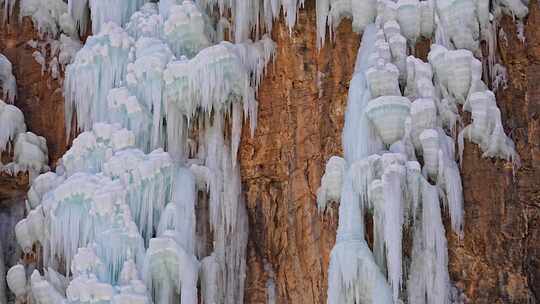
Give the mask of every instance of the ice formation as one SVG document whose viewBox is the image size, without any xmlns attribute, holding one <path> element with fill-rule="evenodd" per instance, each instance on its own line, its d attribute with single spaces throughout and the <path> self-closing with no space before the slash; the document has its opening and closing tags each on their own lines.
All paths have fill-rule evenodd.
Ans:
<svg viewBox="0 0 540 304">
<path fill-rule="evenodd" d="M 505 135 L 494 94 L 482 81 L 484 64 L 476 57 L 481 39 L 491 43 L 493 27 L 486 18 L 490 8 L 468 1 L 452 1 L 420 2 L 412 0 L 380 1 L 376 4 L 376 13 L 370 14 L 371 6 L 359 17 L 349 1 L 321 1 L 317 2 L 319 44 L 324 43 L 327 25 L 335 28 L 342 17 L 357 18 L 363 17 L 376 23 L 355 29 L 364 32 L 350 89 L 343 133 L 344 159 L 340 176 L 333 156 L 329 162 L 321 183 L 320 193 L 330 186 L 341 188 L 341 193 L 332 197 L 340 199 L 339 212 L 339 223 L 335 247 L 332 251 L 329 272 L 328 303 L 396 303 L 407 300 L 411 303 L 450 303 L 451 285 L 448 273 L 447 243 L 441 213 L 448 212 L 452 230 L 461 237 L 463 233 L 463 199 L 461 179 L 456 158 L 456 141 L 461 156 L 465 139 L 479 144 L 486 157 L 497 157 L 519 163 L 513 142 Z M 419 37 L 435 38 L 426 62 L 409 55 Z M 364 217 L 366 213 L 373 217 L 373 252 L 368 248 L 364 239 Z M 402 245 L 405 234 L 409 232 L 414 244 L 409 259 L 404 256 Z M 459 107 L 472 113 L 471 124 L 457 132 L 461 124 Z M 318 194 L 318 205 L 325 207 L 326 197 Z M 522 17 L 519 6 L 514 4 L 512 12 Z M 488 67 L 495 62 L 489 53 Z M 373 290 L 379 291 L 376 295 L 383 298 L 374 298 Z"/>
<path fill-rule="evenodd" d="M 76 112 L 77 125 L 80 130 L 86 131 L 92 128 L 93 123 L 107 121 L 107 95 L 110 89 L 120 85 L 127 72 L 127 65 L 133 57 L 133 40 L 124 30 L 113 23 L 107 23 L 103 25 L 103 30 L 96 35 L 90 37 L 84 46 L 77 54 L 73 62 L 66 69 L 64 92 L 65 98 L 66 131 L 70 134 L 73 112 Z"/>
<path fill-rule="evenodd" d="M 16 107 L 12 105 L 6 104 L 4 101 L 0 100 L 0 154 L 4 151 L 9 150 L 13 143 L 17 134 L 21 133 L 26 131 L 26 125 L 24 121 L 24 117 L 21 111 Z"/>
<path fill-rule="evenodd" d="M 13 162 L 6 165 L 4 170 L 9 172 L 13 175 L 16 175 L 20 172 L 24 172 L 28 171 L 30 180 L 31 181 L 41 173 L 49 171 L 48 162 L 49 162 L 47 145 L 45 137 L 38 136 L 31 132 L 24 133 L 19 133 L 15 140 Z"/>
<path fill-rule="evenodd" d="M 327 202 L 339 202 L 340 198 L 344 172 L 345 168 L 345 160 L 340 157 L 334 156 L 329 159 L 326 165 L 326 169 L 321 181 L 321 185 L 317 191 L 317 203 L 319 210 L 323 210 L 326 208 Z"/>
<path fill-rule="evenodd" d="M 100 33 L 105 28 L 107 23 L 112 22 L 122 27 L 130 18 L 147 0 L 114 0 L 105 2 L 98 0 L 88 0 L 88 4 L 90 8 L 92 24 L 92 33 Z M 77 7 L 77 12 L 80 12 L 83 8 Z M 83 5 L 81 3 L 77 3 L 77 6 Z M 80 22 L 84 21 L 81 17 Z M 75 1 L 77 0 L 70 0 Z"/>
<path fill-rule="evenodd" d="M 2 88 L 3 92 L 3 98 L 6 102 L 11 104 L 14 102 L 17 92 L 16 80 L 12 72 L 12 64 L 4 55 L 0 54 L 0 84 Z"/>
<path fill-rule="evenodd" d="M 55 36 L 62 32 L 71 35 L 74 33 L 75 29 L 74 21 L 68 13 L 68 4 L 61 0 L 48 0 L 44 1 L 36 0 L 20 0 L 20 14 L 19 16 L 21 19 L 26 16 L 30 17 L 38 31 L 43 35 L 49 34 L 47 35 Z"/>
<path fill-rule="evenodd" d="M 53 172 L 37 176 L 28 194 L 29 215 L 16 226 L 17 239 L 25 252 L 41 251 L 44 270 L 27 277 L 25 266 L 17 265 L 8 272 L 9 287 L 19 298 L 30 297 L 37 303 L 196 303 L 199 290 L 204 303 L 241 303 L 243 299 L 248 224 L 242 193 L 237 156 L 243 124 L 249 118 L 252 134 L 256 125 L 257 111 L 256 91 L 277 47 L 267 35 L 282 10 L 291 31 L 304 0 L 275 1 L 162 0 L 158 2 L 115 0 L 110 3 L 97 0 L 48 0 L 49 6 L 38 6 L 36 0 L 23 0 L 22 15 L 31 16 L 39 31 L 61 38 L 49 44 L 51 61 L 46 63 L 46 51 L 38 51 L 44 67 L 59 78 L 66 63 L 64 88 L 67 132 L 75 125 L 82 131 Z M 429 1 L 317 0 L 317 28 L 319 48 L 325 43 L 327 25 L 332 33 L 343 18 L 352 18 L 353 29 L 364 33 L 350 90 L 343 133 L 344 158 L 331 157 L 316 197 L 321 211 L 332 201 L 340 202 L 338 233 L 330 261 L 328 303 L 394 303 L 407 299 L 412 303 L 448 303 L 451 285 L 448 277 L 446 240 L 440 212 L 449 211 L 452 230 L 461 235 L 463 228 L 462 191 L 454 141 L 457 136 L 461 153 L 465 138 L 480 145 L 486 156 L 518 160 L 511 140 L 505 135 L 494 95 L 481 80 L 484 72 L 494 84 L 505 81 L 494 54 L 494 22 L 500 9 L 523 19 L 527 12 L 521 1 L 498 1 L 492 13 L 485 2 L 446 0 Z M 46 159 L 46 149 L 25 133 L 23 115 L 1 102 L 0 121 L 9 124 L 0 135 L 0 150 L 15 145 L 17 158 L 37 172 L 37 159 Z M 421 36 L 435 41 L 426 63 L 410 55 Z M 373 253 L 364 238 L 366 212 L 374 218 Z M 482 70 L 483 63 L 476 59 L 482 39 L 489 44 L 488 73 Z M 472 123 L 458 134 L 460 106 L 472 114 Z M 412 233 L 413 245 L 410 261 L 404 257 L 402 242 L 406 233 Z M 94 31 L 80 51 L 75 35 L 84 36 L 89 17 Z M 268 280 L 268 302 L 275 301 L 275 281 Z M 201 219 L 210 230 L 198 231 Z M 20 141 L 21 150 L 13 140 L 21 132 Z M 209 208 L 195 211 L 200 202 Z M 227 37 L 235 43 L 220 41 Z"/>
<path fill-rule="evenodd" d="M 56 171 L 38 176 L 28 193 L 29 216 L 18 224 L 18 241 L 25 252 L 41 252 L 40 260 L 50 273 L 66 274 L 64 282 L 58 276 L 36 273 L 28 280 L 28 294 L 39 303 L 50 301 L 50 297 L 42 292 L 53 286 L 60 296 L 52 301 L 67 303 L 170 303 L 177 301 L 196 303 L 200 287 L 205 303 L 241 303 L 243 299 L 247 237 L 247 215 L 241 192 L 240 171 L 237 158 L 243 124 L 249 119 L 252 133 L 256 125 L 257 103 L 255 96 L 266 67 L 274 55 L 275 43 L 261 32 L 252 36 L 261 40 L 251 41 L 243 26 L 254 27 L 255 18 L 248 21 L 243 2 L 225 4 L 239 13 L 237 44 L 218 41 L 230 27 L 211 10 L 218 8 L 214 2 L 162 1 L 155 3 L 116 1 L 106 7 L 98 1 L 70 0 L 67 6 L 78 32 L 83 35 L 88 8 L 95 32 L 75 56 L 64 56 L 71 62 L 65 69 L 64 91 L 68 134 L 75 125 L 82 131 L 57 164 Z M 264 5 L 273 20 L 280 5 L 268 2 Z M 200 217 L 195 208 L 201 198 L 208 207 Z M 207 225 L 211 230 L 197 231 L 200 225 Z M 294 2 L 293 18 L 301 4 Z M 60 53 L 56 52 L 60 73 Z M 262 6 L 252 8 L 262 12 Z"/>
</svg>

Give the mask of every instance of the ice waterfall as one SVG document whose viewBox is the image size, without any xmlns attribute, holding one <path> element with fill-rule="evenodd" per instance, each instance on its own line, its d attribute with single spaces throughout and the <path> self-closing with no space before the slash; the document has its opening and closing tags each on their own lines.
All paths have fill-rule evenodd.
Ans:
<svg viewBox="0 0 540 304">
<path fill-rule="evenodd" d="M 317 195 L 318 210 L 328 210 L 328 203 L 339 202 L 339 221 L 336 242 L 331 254 L 327 303 L 455 303 L 450 291 L 452 287 L 447 268 L 448 260 L 446 235 L 442 220 L 443 210 L 448 212 L 452 229 L 460 238 L 463 233 L 463 202 L 462 185 L 457 157 L 461 158 L 465 138 L 481 146 L 485 157 L 498 157 L 520 165 L 512 140 L 505 135 L 494 94 L 482 80 L 484 76 L 490 84 L 496 84 L 501 77 L 493 48 L 489 49 L 484 63 L 474 57 L 480 54 L 479 43 L 484 40 L 493 47 L 497 16 L 502 10 L 521 18 L 527 13 L 521 1 L 500 3 L 491 13 L 483 1 L 363 1 L 317 0 L 319 47 L 325 42 L 327 27 L 332 31 L 344 17 L 352 18 L 353 28 L 363 33 L 354 74 L 351 81 L 343 134 L 344 158 L 333 156 L 328 162 Z M 422 37 L 433 40 L 427 63 L 412 55 L 417 40 Z M 373 243 L 368 247 L 364 234 L 364 215 L 373 217 Z M 463 128 L 459 110 L 471 112 L 471 123 Z M 413 240 L 409 253 L 403 246 L 406 235 Z"/>
<path fill-rule="evenodd" d="M 25 261 L 11 269 L 8 276 L 9 287 L 21 302 L 29 300 L 38 303 L 197 303 L 199 295 L 206 303 L 242 303 L 246 268 L 247 214 L 243 200 L 237 154 L 244 121 L 249 120 L 252 135 L 256 126 L 257 108 L 256 92 L 267 65 L 273 57 L 275 44 L 268 36 L 260 35 L 258 41 L 250 41 L 248 36 L 237 35 L 236 43 L 222 41 L 224 19 L 206 13 L 218 8 L 217 3 L 196 3 L 189 1 L 115 1 L 104 6 L 102 1 L 70 0 L 68 5 L 59 7 L 60 12 L 66 11 L 72 21 L 72 31 L 68 34 L 53 17 L 49 20 L 57 30 L 74 37 L 85 32 L 86 20 L 91 19 L 93 33 L 65 68 L 64 91 L 67 134 L 80 132 L 69 149 L 58 162 L 55 171 L 37 177 L 28 193 L 28 216 L 16 225 L 17 241 L 27 254 L 37 253 L 36 267 Z M 240 3 L 231 4 L 237 9 L 242 26 L 253 27 L 254 20 L 241 20 L 247 16 Z M 197 231 L 197 221 L 208 220 L 209 232 Z M 208 209 L 197 212 L 196 206 L 204 202 Z M 51 26 L 44 34 L 57 35 Z"/>
</svg>

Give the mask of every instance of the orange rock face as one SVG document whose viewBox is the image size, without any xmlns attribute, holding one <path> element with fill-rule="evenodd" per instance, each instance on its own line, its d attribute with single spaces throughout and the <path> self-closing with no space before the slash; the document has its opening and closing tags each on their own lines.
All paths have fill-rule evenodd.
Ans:
<svg viewBox="0 0 540 304">
<path fill-rule="evenodd" d="M 517 37 L 517 29 L 511 18 L 505 16 L 501 23 L 502 30 L 499 34 L 499 51 L 504 65 L 508 70 L 508 87 L 498 92 L 497 101 L 502 113 L 506 132 L 514 141 L 521 160 L 521 168 L 515 172 L 514 178 L 511 164 L 490 159 L 482 159 L 478 146 L 470 143 L 466 144 L 462 171 L 465 205 L 465 235 L 462 241 L 449 237 L 450 274 L 452 278 L 466 293 L 472 303 L 535 303 L 540 301 L 540 85 L 540 31 L 540 8 L 537 1 L 531 1 L 529 7 L 530 13 L 525 24 L 526 41 L 524 45 Z"/>
<path fill-rule="evenodd" d="M 246 303 L 266 303 L 266 282 L 268 274 L 264 272 L 264 263 L 271 264 L 276 276 L 277 303 L 326 303 L 327 271 L 330 251 L 334 245 L 337 222 L 337 208 L 332 216 L 323 217 L 318 213 L 316 205 L 316 193 L 327 160 L 333 155 L 341 155 L 341 133 L 349 83 L 351 79 L 360 39 L 359 35 L 352 32 L 350 22 L 343 22 L 336 34 L 335 44 L 327 41 L 326 47 L 319 52 L 316 45 L 315 1 L 307 1 L 305 9 L 300 10 L 298 23 L 292 32 L 281 22 L 275 27 L 272 37 L 278 46 L 275 64 L 268 67 L 268 72 L 259 92 L 259 115 L 257 129 L 252 139 L 247 129 L 243 134 L 240 155 L 243 184 L 250 221 L 250 232 L 248 248 L 248 276 L 246 286 Z"/>
</svg>

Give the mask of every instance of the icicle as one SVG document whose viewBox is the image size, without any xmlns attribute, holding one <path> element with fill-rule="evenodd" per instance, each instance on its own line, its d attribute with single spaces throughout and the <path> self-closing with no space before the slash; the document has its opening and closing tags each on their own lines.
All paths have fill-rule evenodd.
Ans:
<svg viewBox="0 0 540 304">
<path fill-rule="evenodd" d="M 133 13 L 148 0 L 112 0 L 105 2 L 98 0 L 89 0 L 89 5 L 91 13 L 92 27 L 92 32 L 96 34 L 101 32 L 108 22 L 113 22 L 122 27 L 129 19 Z"/>
<path fill-rule="evenodd" d="M 213 253 L 212 255 L 205 257 L 201 262 L 200 278 L 201 284 L 202 303 L 206 304 L 219 303 L 219 298 L 218 296 L 219 292 L 219 286 L 223 286 L 218 281 L 220 277 L 220 266 L 216 259 L 215 255 Z"/>
<path fill-rule="evenodd" d="M 351 82 L 345 117 L 345 124 L 343 132 L 344 152 L 344 158 L 349 164 L 382 150 L 382 145 L 375 132 L 371 127 L 367 116 L 365 112 L 365 108 L 370 100 L 371 96 L 369 91 L 365 73 L 370 66 L 369 58 L 374 51 L 374 47 L 376 38 L 376 29 L 374 24 L 366 27 L 362 40 L 362 43 L 357 57 L 355 71 Z"/>
<path fill-rule="evenodd" d="M 89 21 L 88 0 L 68 0 L 68 8 L 69 14 L 73 19 L 78 30 L 80 36 L 85 35 Z"/>
<path fill-rule="evenodd" d="M 12 72 L 12 64 L 4 55 L 0 54 L 0 84 L 2 88 L 3 92 L 3 99 L 8 103 L 12 104 L 17 96 L 17 89 L 16 80 Z"/>
<path fill-rule="evenodd" d="M 393 303 L 392 292 L 379 268 L 375 262 L 372 254 L 363 237 L 364 232 L 363 213 L 358 200 L 358 196 L 354 194 L 351 177 L 347 174 L 343 185 L 339 210 L 339 220 L 336 244 L 332 250 L 330 259 L 327 303 L 331 304 L 346 303 Z"/>
<path fill-rule="evenodd" d="M 125 76 L 127 64 L 131 59 L 130 53 L 134 41 L 119 27 L 112 23 L 106 23 L 99 34 L 90 37 L 83 48 L 78 52 L 73 63 L 67 66 L 64 85 L 66 130 L 70 135 L 73 111 L 76 110 L 78 128 L 87 132 L 95 122 L 106 122 L 108 117 L 107 108 L 107 95 L 111 89 L 119 85 Z"/>
<path fill-rule="evenodd" d="M 176 242 L 185 250 L 187 254 L 195 254 L 195 208 L 197 201 L 197 191 L 195 178 L 192 172 L 185 168 L 181 168 L 176 173 L 173 185 L 172 203 L 176 206 L 175 222 Z"/>
<path fill-rule="evenodd" d="M 97 173 L 101 171 L 104 163 L 112 157 L 114 152 L 135 146 L 135 137 L 133 133 L 116 125 L 97 123 L 94 126 L 92 131 L 83 132 L 76 138 L 73 141 L 72 147 L 63 155 L 61 161 L 68 177 L 78 172 L 82 172 Z"/>
<path fill-rule="evenodd" d="M 149 291 L 153 294 L 154 303 L 158 303 L 162 304 L 171 303 L 175 298 L 179 297 L 181 303 L 197 303 L 197 280 L 199 263 L 194 256 L 189 254 L 171 238 L 168 237 L 152 238 L 145 258 L 143 274 Z"/>
<path fill-rule="evenodd" d="M 132 63 L 128 64 L 126 79 L 129 90 L 134 93 L 137 98 L 144 106 L 146 111 L 150 111 L 152 114 L 151 150 L 164 145 L 163 123 L 163 119 L 165 115 L 165 105 L 163 100 L 164 88 L 163 73 L 167 65 L 173 58 L 173 56 L 167 45 L 160 41 L 159 39 L 142 37 L 137 42 L 135 46 L 136 54 L 136 60 Z"/>
<path fill-rule="evenodd" d="M 437 188 L 431 185 L 423 179 L 421 184 L 422 194 L 422 225 L 414 231 L 413 253 L 411 275 L 409 278 L 409 300 L 412 303 L 449 303 L 449 299 L 450 285 L 448 271 L 447 243 L 439 205 L 438 194 Z"/>
</svg>

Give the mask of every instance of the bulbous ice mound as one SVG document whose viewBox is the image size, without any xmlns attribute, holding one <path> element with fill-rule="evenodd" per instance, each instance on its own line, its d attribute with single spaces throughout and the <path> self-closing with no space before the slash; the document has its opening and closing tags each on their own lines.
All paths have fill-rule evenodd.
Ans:
<svg viewBox="0 0 540 304">
<path fill-rule="evenodd" d="M 464 137 L 479 145 L 484 152 L 483 157 L 499 157 L 508 160 L 512 160 L 515 164 L 519 164 L 519 158 L 515 150 L 514 142 L 504 133 L 501 118 L 501 114 L 495 100 L 495 95 L 490 91 L 472 93 L 464 107 L 464 108 L 472 113 L 472 123 L 464 128 L 460 133 L 458 139 L 460 158 L 464 147 Z"/>
<path fill-rule="evenodd" d="M 343 18 L 351 18 L 352 20 L 353 29 L 357 32 L 362 32 L 366 27 L 368 25 L 374 21 L 377 14 L 377 2 L 373 0 L 321 0 L 317 0 L 317 26 L 318 46 L 321 47 L 324 43 L 326 38 L 327 24 L 330 28 L 330 33 L 338 27 Z"/>
<path fill-rule="evenodd" d="M 208 114 L 213 110 L 219 112 L 226 108 L 234 99 L 241 99 L 246 106 L 255 103 L 253 90 L 250 86 L 250 78 L 247 70 L 241 63 L 240 58 L 233 52 L 234 46 L 227 42 L 221 42 L 220 44 L 206 48 L 190 60 L 178 60 L 170 63 L 164 73 L 164 78 L 167 88 L 165 93 L 168 106 L 176 108 L 187 117 L 192 117 L 199 108 Z M 217 82 L 220 86 L 214 86 Z"/>
<path fill-rule="evenodd" d="M 433 129 L 426 129 L 420 134 L 419 139 L 421 143 L 423 152 L 424 165 L 424 169 L 427 173 L 430 178 L 436 179 L 439 169 L 439 158 L 439 136 L 437 132 Z"/>
<path fill-rule="evenodd" d="M 437 121 L 437 110 L 435 102 L 431 99 L 424 98 L 415 100 L 411 105 L 411 133 L 412 139 L 414 146 L 417 151 L 422 151 L 422 145 L 420 141 L 420 135 L 424 130 L 428 129 L 432 129 L 436 127 Z"/>
<path fill-rule="evenodd" d="M 61 31 L 70 35 L 75 32 L 75 23 L 68 13 L 68 6 L 63 0 L 47 0 L 43 1 L 35 0 L 22 0 L 20 3 L 20 9 L 19 16 L 22 18 L 27 16 L 31 18 L 38 31 L 41 35 L 49 34 L 54 37 Z"/>
<path fill-rule="evenodd" d="M 101 279 L 114 284 L 117 280 L 123 263 L 130 258 L 141 263 L 144 250 L 143 240 L 138 232 L 136 224 L 132 220 L 128 205 L 126 203 L 126 190 L 120 181 L 111 179 L 102 175 L 95 175 L 84 173 L 77 173 L 69 178 L 52 192 L 42 204 L 49 224 L 50 257 L 60 256 L 65 261 L 66 269 L 71 269 L 71 263 L 79 247 L 84 247 L 94 243 L 96 252 L 108 270 Z"/>
<path fill-rule="evenodd" d="M 185 1 L 180 5 L 174 5 L 169 8 L 168 17 L 164 23 L 163 30 L 164 41 L 167 41 L 176 57 L 185 56 L 191 58 L 204 48 L 210 46 L 210 38 L 206 31 L 207 27 L 204 13 L 200 11 L 197 5 L 190 1 Z"/>
<path fill-rule="evenodd" d="M 329 271 L 328 304 L 351 303 L 373 303 L 388 304 L 393 303 L 392 295 L 386 279 L 375 262 L 372 254 L 365 240 L 351 240 L 344 242 L 338 242 L 332 250 L 330 260 Z"/>
<path fill-rule="evenodd" d="M 68 177 L 78 172 L 82 172 L 97 173 L 101 171 L 104 163 L 112 157 L 114 152 L 124 149 L 134 147 L 135 143 L 135 138 L 134 134 L 126 129 L 121 129 L 119 125 L 113 124 L 96 123 L 92 131 L 83 132 L 78 137 L 74 139 L 72 146 L 62 157 L 61 161 L 62 167 Z"/>
<path fill-rule="evenodd" d="M 0 85 L 3 91 L 3 99 L 9 103 L 13 103 L 17 94 L 17 89 L 16 80 L 12 72 L 12 64 L 4 55 L 0 54 Z"/>
<path fill-rule="evenodd" d="M 23 133 L 19 133 L 16 138 L 14 148 L 14 155 L 13 162 L 5 166 L 4 170 L 16 176 L 20 172 L 28 171 L 30 182 L 31 182 L 41 173 L 49 170 L 48 163 L 48 151 L 45 137 L 38 136 L 31 132 L 27 132 Z"/>
<path fill-rule="evenodd" d="M 372 97 L 375 98 L 382 96 L 400 96 L 401 94 L 398 81 L 399 77 L 399 70 L 394 64 L 390 63 L 384 63 L 384 60 L 379 60 L 377 64 L 367 70 L 366 75 Z"/>
<path fill-rule="evenodd" d="M 400 96 L 382 96 L 375 99 L 371 100 L 365 109 L 366 114 L 374 126 L 384 144 L 389 145 L 399 140 L 403 137 L 405 126 L 405 121 L 409 115 L 411 102 L 407 98 Z"/>
<path fill-rule="evenodd" d="M 342 157 L 333 156 L 327 161 L 325 172 L 323 176 L 321 181 L 321 185 L 317 191 L 317 204 L 320 211 L 324 211 L 328 202 L 339 202 L 341 197 L 342 183 L 344 173 L 345 169 L 345 161 Z"/>
<path fill-rule="evenodd" d="M 107 96 L 108 105 L 109 121 L 114 124 L 118 124 L 123 128 L 130 130 L 134 134 L 136 146 L 146 152 L 150 149 L 152 119 L 150 111 L 142 104 L 136 96 L 132 95 L 126 87 L 121 87 L 110 90 Z"/>
<path fill-rule="evenodd" d="M 125 26 L 126 32 L 132 37 L 136 40 L 141 37 L 158 38 L 162 36 L 163 30 L 163 16 L 158 14 L 158 8 L 156 3 L 147 3 L 142 6 L 140 10 L 134 13 L 131 17 L 129 22 Z"/>
<path fill-rule="evenodd" d="M 27 194 L 27 206 L 31 209 L 36 209 L 40 205 L 43 198 L 46 193 L 55 188 L 62 183 L 66 178 L 53 172 L 46 172 L 48 173 L 41 174 L 34 180 Z"/>
<path fill-rule="evenodd" d="M 11 143 L 15 138 L 17 134 L 21 133 L 26 131 L 26 126 L 24 122 L 24 117 L 22 112 L 16 107 L 12 105 L 6 104 L 4 101 L 0 100 L 0 153 L 4 151 L 10 147 Z"/>
<path fill-rule="evenodd" d="M 19 299 L 23 299 L 26 294 L 26 286 L 27 282 L 26 277 L 26 272 L 24 266 L 19 264 L 10 268 L 7 273 L 6 278 L 7 283 L 9 288 L 15 295 Z"/>
</svg>

